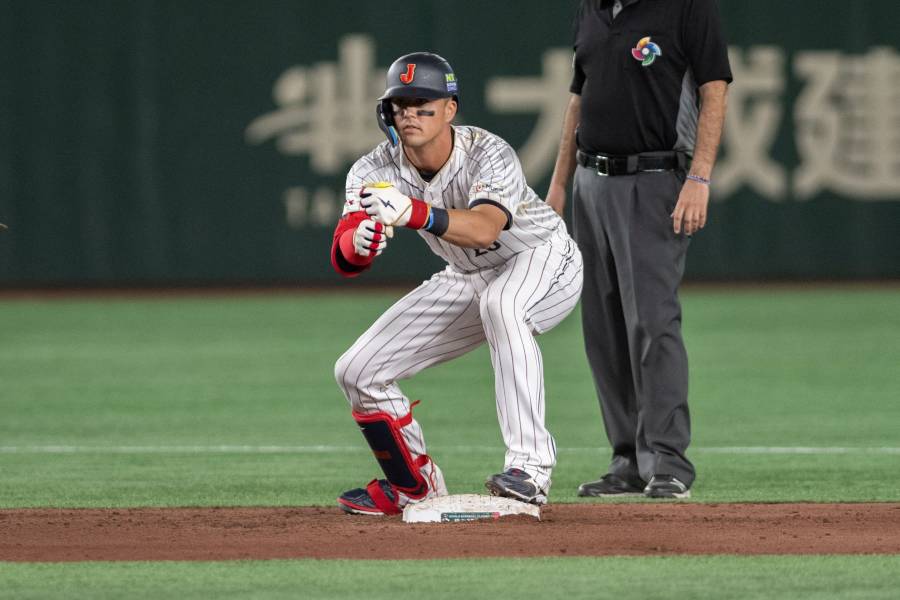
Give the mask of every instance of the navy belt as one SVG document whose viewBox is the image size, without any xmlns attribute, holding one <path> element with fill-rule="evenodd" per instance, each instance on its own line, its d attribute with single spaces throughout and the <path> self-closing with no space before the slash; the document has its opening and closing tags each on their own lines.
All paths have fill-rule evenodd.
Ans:
<svg viewBox="0 0 900 600">
<path fill-rule="evenodd" d="M 679 169 L 688 169 L 691 159 L 683 152 L 643 154 L 621 156 L 601 155 L 594 155 L 578 150 L 576 156 L 578 164 L 596 171 L 598 175 L 608 176 L 629 175 L 641 172 L 650 172 L 671 171 Z"/>
</svg>

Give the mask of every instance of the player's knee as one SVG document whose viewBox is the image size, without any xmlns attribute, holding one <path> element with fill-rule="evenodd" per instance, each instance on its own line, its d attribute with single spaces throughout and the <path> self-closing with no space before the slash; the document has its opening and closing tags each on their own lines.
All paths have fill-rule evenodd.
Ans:
<svg viewBox="0 0 900 600">
<path fill-rule="evenodd" d="M 382 383 L 369 372 L 366 363 L 361 366 L 352 347 L 336 361 L 334 371 L 335 380 L 354 410 L 361 410 L 367 408 L 364 400 L 372 395 L 372 386 L 378 387 Z"/>
<path fill-rule="evenodd" d="M 352 386 L 351 385 L 350 372 L 352 365 L 349 355 L 351 353 L 348 351 L 341 356 L 335 363 L 334 372 L 335 379 L 338 385 L 346 394 Z"/>
<path fill-rule="evenodd" d="M 499 293 L 490 292 L 481 297 L 479 308 L 482 321 L 489 326 L 505 326 L 502 324 L 516 321 L 522 321 L 524 318 L 524 311 L 508 298 L 504 299 L 503 295 Z"/>
<path fill-rule="evenodd" d="M 489 293 L 481 296 L 479 307 L 481 317 L 483 322 L 490 323 L 502 319 L 502 311 L 501 295 L 497 293 Z"/>
</svg>

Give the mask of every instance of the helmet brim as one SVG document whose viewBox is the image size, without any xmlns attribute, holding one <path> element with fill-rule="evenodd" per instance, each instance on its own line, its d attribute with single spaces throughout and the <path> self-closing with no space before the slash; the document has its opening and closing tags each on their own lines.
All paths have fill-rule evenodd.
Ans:
<svg viewBox="0 0 900 600">
<path fill-rule="evenodd" d="M 389 100 L 393 98 L 423 98 L 431 100 L 443 98 L 453 98 L 455 94 L 448 92 L 443 92 L 429 88 L 423 88 L 412 86 L 396 86 L 386 90 L 379 100 Z"/>
</svg>

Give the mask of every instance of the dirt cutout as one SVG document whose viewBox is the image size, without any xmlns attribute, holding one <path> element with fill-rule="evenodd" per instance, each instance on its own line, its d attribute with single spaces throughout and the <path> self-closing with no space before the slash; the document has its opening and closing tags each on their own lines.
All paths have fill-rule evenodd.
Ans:
<svg viewBox="0 0 900 600">
<path fill-rule="evenodd" d="M 336 508 L 84 509 L 46 509 L 0 510 L 0 561 L 222 560 L 295 558 L 406 559 L 490 557 L 716 554 L 900 554 L 900 503 L 846 504 L 556 504 L 543 508 L 541 522 L 528 517 L 509 517 L 495 521 L 409 525 L 395 517 L 349 516 Z"/>
</svg>

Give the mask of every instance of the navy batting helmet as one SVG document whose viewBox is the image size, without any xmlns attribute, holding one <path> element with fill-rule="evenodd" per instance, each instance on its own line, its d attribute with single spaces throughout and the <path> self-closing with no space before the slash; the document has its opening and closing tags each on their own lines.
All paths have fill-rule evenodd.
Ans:
<svg viewBox="0 0 900 600">
<path fill-rule="evenodd" d="M 445 59 L 437 54 L 426 52 L 417 52 L 402 56 L 393 62 L 387 73 L 386 90 L 380 98 L 377 107 L 378 124 L 393 146 L 398 143 L 398 137 L 394 126 L 393 113 L 389 105 L 391 99 L 400 97 L 433 99 L 452 98 L 458 103 L 458 83 L 453 69 Z"/>
</svg>

